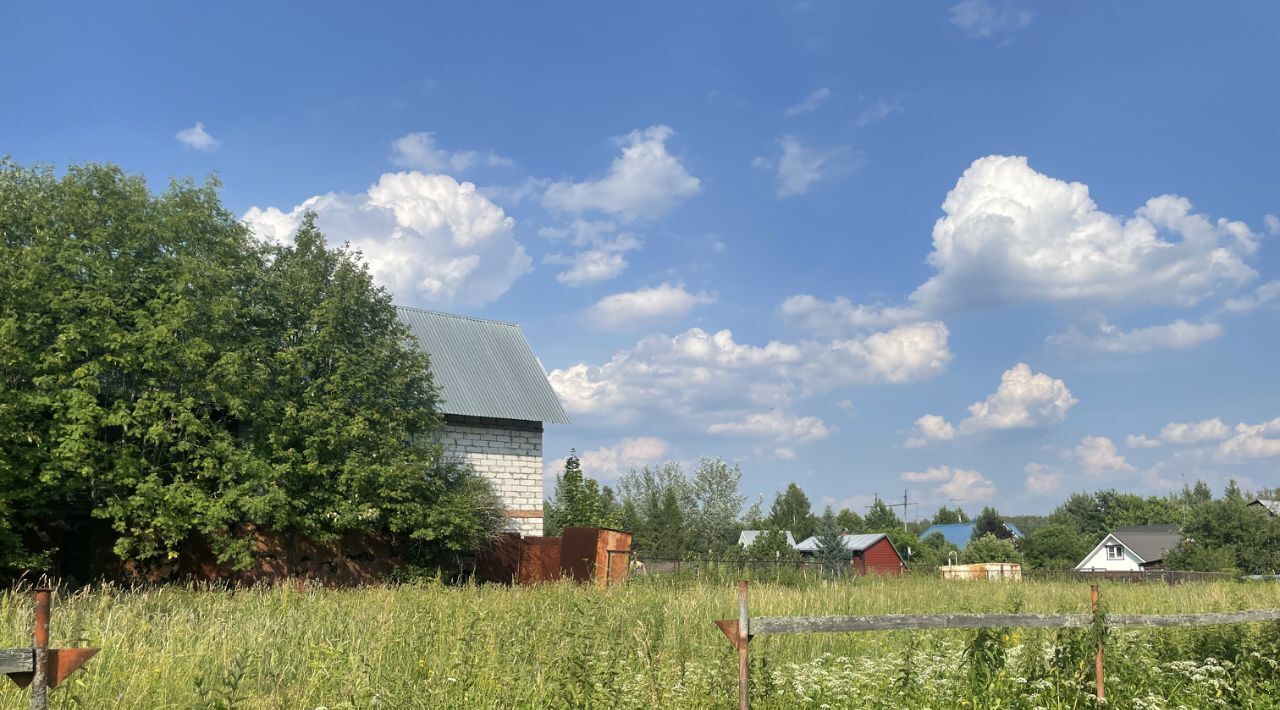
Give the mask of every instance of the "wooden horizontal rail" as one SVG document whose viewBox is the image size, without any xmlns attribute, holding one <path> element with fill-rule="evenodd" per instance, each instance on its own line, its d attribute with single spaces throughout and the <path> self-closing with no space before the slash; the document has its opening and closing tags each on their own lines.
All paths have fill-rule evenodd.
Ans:
<svg viewBox="0 0 1280 710">
<path fill-rule="evenodd" d="M 1167 615 L 1129 615 L 1123 614 L 1107 615 L 1106 620 L 1107 626 L 1144 626 L 1167 627 L 1202 626 L 1250 622 L 1260 622 L 1280 620 L 1280 609 L 1262 609 L 1232 612 Z"/>
<path fill-rule="evenodd" d="M 957 613 L 953 614 L 796 617 L 758 617 L 749 619 L 748 632 L 750 636 L 761 635 L 828 632 L 851 632 L 928 629 L 1025 628 L 1084 628 L 1093 624 L 1093 616 L 1086 614 L 1026 614 Z M 1183 627 L 1280 620 L 1280 608 L 1231 612 L 1169 615 L 1107 615 L 1104 622 L 1110 627 Z"/>
<path fill-rule="evenodd" d="M 0 673 L 30 673 L 34 671 L 34 653 L 32 648 L 19 648 L 17 649 L 0 649 Z"/>
</svg>

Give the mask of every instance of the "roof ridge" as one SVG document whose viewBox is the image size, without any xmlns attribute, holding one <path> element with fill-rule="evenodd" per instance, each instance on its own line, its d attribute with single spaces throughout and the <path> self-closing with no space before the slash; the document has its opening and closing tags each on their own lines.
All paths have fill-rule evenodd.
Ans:
<svg viewBox="0 0 1280 710">
<path fill-rule="evenodd" d="M 396 305 L 393 304 L 396 309 L 410 311 L 479 322 L 510 326 L 519 329 L 520 325 L 514 322 L 491 319 L 459 314 L 449 313 L 416 307 Z"/>
</svg>

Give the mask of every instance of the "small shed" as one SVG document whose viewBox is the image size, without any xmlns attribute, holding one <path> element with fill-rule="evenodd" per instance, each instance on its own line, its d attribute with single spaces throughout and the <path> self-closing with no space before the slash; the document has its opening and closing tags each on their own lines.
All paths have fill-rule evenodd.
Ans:
<svg viewBox="0 0 1280 710">
<path fill-rule="evenodd" d="M 1259 506 L 1268 512 L 1273 516 L 1280 516 L 1280 500 L 1264 499 L 1260 498 L 1252 501 L 1247 505 L 1252 506 Z"/>
<path fill-rule="evenodd" d="M 1076 571 L 1127 572 L 1162 568 L 1163 558 L 1168 551 L 1180 544 L 1183 538 L 1175 524 L 1119 527 L 1107 536 L 1075 567 Z"/>
<path fill-rule="evenodd" d="M 743 547 L 748 547 L 753 544 L 758 536 L 767 531 L 759 530 L 744 530 L 740 532 L 738 544 Z M 791 548 L 796 548 L 797 544 L 791 531 L 785 531 L 786 542 Z"/>
<path fill-rule="evenodd" d="M 877 534 L 842 534 L 841 541 L 850 553 L 851 563 L 858 574 L 900 575 L 905 567 L 903 560 L 885 533 Z M 794 546 L 803 554 L 812 555 L 818 553 L 819 545 L 816 536 L 812 536 Z"/>
</svg>

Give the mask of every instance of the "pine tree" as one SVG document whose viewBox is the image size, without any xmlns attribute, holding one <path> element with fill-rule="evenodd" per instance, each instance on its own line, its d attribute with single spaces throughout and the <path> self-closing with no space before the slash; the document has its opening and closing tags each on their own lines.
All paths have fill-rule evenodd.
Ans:
<svg viewBox="0 0 1280 710">
<path fill-rule="evenodd" d="M 843 531 L 831 507 L 827 505 L 817 527 L 816 540 L 818 546 L 816 557 L 829 570 L 836 570 L 841 569 L 840 565 L 849 563 L 851 556 L 848 549 L 844 544 Z"/>
<path fill-rule="evenodd" d="M 1013 538 L 1013 534 L 1000 516 L 996 509 L 988 506 L 984 508 L 976 520 L 971 536 L 972 541 L 989 534 L 1001 540 Z"/>
</svg>

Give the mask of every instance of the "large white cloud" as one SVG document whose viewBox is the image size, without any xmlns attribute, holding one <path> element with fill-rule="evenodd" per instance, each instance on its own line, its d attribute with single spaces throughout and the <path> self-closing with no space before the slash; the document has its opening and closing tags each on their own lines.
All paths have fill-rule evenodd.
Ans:
<svg viewBox="0 0 1280 710">
<path fill-rule="evenodd" d="M 917 435 L 907 439 L 905 446 L 917 447 L 933 440 L 948 440 L 957 435 L 970 435 L 983 431 L 1037 428 L 1053 425 L 1063 421 L 1072 407 L 1078 402 L 1062 380 L 1053 378 L 1043 373 L 1033 373 L 1027 364 L 1019 363 L 1003 373 L 997 390 L 982 401 L 974 403 L 968 407 L 969 416 L 954 428 L 942 417 L 930 414 L 915 420 Z"/>
<path fill-rule="evenodd" d="M 1195 214 L 1188 199 L 1172 195 L 1154 196 L 1127 218 L 1100 211 L 1083 183 L 1061 181 L 1033 170 L 1023 156 L 989 156 L 976 160 L 963 174 L 941 204 L 944 215 L 933 226 L 933 249 L 927 260 L 937 273 L 912 292 L 909 305 L 892 307 L 855 306 L 847 299 L 794 301 L 782 314 L 802 325 L 824 317 L 854 327 L 865 324 L 882 324 L 1031 301 L 1104 303 L 1189 306 L 1238 288 L 1258 275 L 1243 259 L 1257 250 L 1258 238 L 1245 223 Z"/>
<path fill-rule="evenodd" d="M 1162 428 L 1160 437 L 1164 442 L 1174 444 L 1192 444 L 1207 441 L 1219 441 L 1229 437 L 1232 430 L 1218 417 L 1195 422 L 1181 423 L 1170 423 Z"/>
<path fill-rule="evenodd" d="M 646 327 L 671 321 L 687 315 L 695 306 L 714 302 L 716 296 L 705 292 L 693 293 L 685 289 L 684 285 L 664 283 L 659 286 L 605 296 L 589 309 L 588 316 L 599 327 L 616 330 L 626 330 Z"/>
<path fill-rule="evenodd" d="M 765 424 L 784 423 L 783 415 L 759 415 L 772 409 L 783 413 L 813 393 L 854 384 L 903 382 L 925 380 L 943 371 L 951 356 L 947 348 L 947 329 L 940 323 L 924 323 L 844 341 L 750 344 L 736 342 L 728 329 L 711 333 L 695 327 L 676 336 L 654 335 L 641 339 L 633 348 L 621 350 L 601 366 L 583 363 L 551 371 L 548 379 L 569 412 L 616 422 L 634 421 L 644 416 L 680 429 L 717 427 L 717 433 L 754 434 L 772 440 L 776 438 L 764 430 Z M 817 418 L 791 417 L 800 422 L 801 438 L 819 438 Z"/>
<path fill-rule="evenodd" d="M 700 189 L 700 180 L 688 172 L 680 161 L 668 152 L 666 142 L 675 133 L 666 125 L 657 125 L 641 130 L 636 130 L 616 140 L 622 147 L 622 155 L 614 160 L 607 174 L 599 179 L 576 182 L 566 180 L 550 184 L 543 196 L 544 205 L 553 210 L 576 214 L 592 211 L 612 214 L 623 220 L 659 217 L 678 203 L 696 194 Z"/>
<path fill-rule="evenodd" d="M 467 182 L 460 183 L 450 176 L 408 172 L 384 174 L 367 192 L 356 195 L 330 193 L 309 198 L 287 212 L 274 207 L 251 207 L 242 217 L 259 237 L 280 243 L 288 243 L 306 211 L 316 212 L 318 225 L 332 243 L 347 242 L 362 252 L 376 281 L 390 289 L 399 302 L 442 307 L 483 305 L 501 297 L 520 276 L 528 272 L 532 261 L 514 235 L 514 221 Z"/>
</svg>

